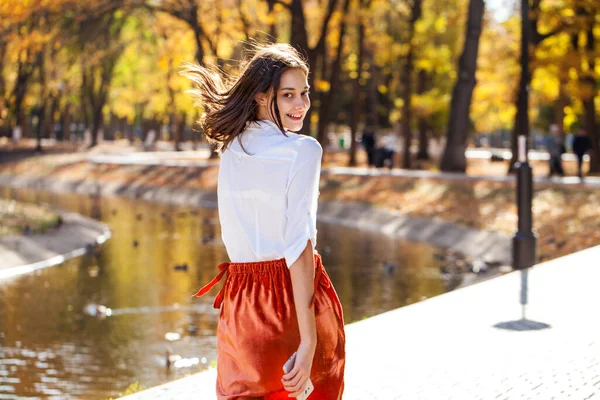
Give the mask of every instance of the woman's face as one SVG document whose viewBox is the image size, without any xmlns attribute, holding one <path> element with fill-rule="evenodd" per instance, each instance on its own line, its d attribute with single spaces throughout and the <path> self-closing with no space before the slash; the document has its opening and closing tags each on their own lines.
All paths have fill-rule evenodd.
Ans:
<svg viewBox="0 0 600 400">
<path fill-rule="evenodd" d="M 309 92 L 309 88 L 306 75 L 303 70 L 296 68 L 286 70 L 282 75 L 277 95 L 277 103 L 281 120 L 284 129 L 297 132 L 301 130 L 303 125 L 303 121 L 310 106 Z M 259 103 L 259 108 L 258 115 L 259 119 L 267 119 L 275 122 L 273 115 L 268 108 L 271 104 L 271 98 L 265 94 L 261 94 L 257 99 Z"/>
<path fill-rule="evenodd" d="M 281 120 L 284 128 L 291 131 L 300 131 L 303 125 L 303 121 L 310 106 L 309 87 L 305 73 L 300 69 L 295 68 L 287 70 L 282 74 L 279 89 L 277 95 L 277 103 L 279 110 Z"/>
</svg>

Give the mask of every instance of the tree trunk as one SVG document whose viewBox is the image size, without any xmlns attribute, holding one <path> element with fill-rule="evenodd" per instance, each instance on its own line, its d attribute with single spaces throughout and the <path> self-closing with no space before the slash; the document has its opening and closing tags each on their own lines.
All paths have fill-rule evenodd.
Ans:
<svg viewBox="0 0 600 400">
<path fill-rule="evenodd" d="M 315 98 L 318 94 L 317 89 L 314 84 L 315 80 L 316 62 L 317 55 L 315 49 L 309 49 L 306 28 L 306 24 L 304 12 L 302 6 L 302 0 L 293 0 L 289 7 L 291 16 L 290 35 L 290 44 L 296 48 L 299 52 L 307 58 L 311 72 L 308 78 L 308 82 L 314 94 L 313 97 L 313 102 L 315 102 Z M 308 135 L 311 133 L 311 124 L 312 114 L 314 111 L 313 107 L 310 107 L 306 114 L 303 126 L 301 133 Z"/>
<path fill-rule="evenodd" d="M 351 168 L 357 165 L 356 155 L 357 149 L 357 130 L 361 119 L 363 100 L 362 102 L 363 92 L 361 82 L 362 67 L 364 56 L 364 48 L 365 26 L 363 13 L 369 8 L 370 0 L 361 0 L 359 4 L 360 7 L 359 12 L 358 41 L 357 75 L 353 82 L 353 102 L 351 120 L 350 125 L 351 137 L 349 162 L 348 164 Z"/>
<path fill-rule="evenodd" d="M 41 103 L 37 109 L 38 125 L 36 131 L 37 142 L 36 147 L 36 151 L 40 152 L 42 151 L 41 140 L 47 123 L 48 105 L 48 93 L 46 76 L 45 71 L 45 64 L 46 56 L 43 51 L 39 51 L 37 58 L 37 64 L 39 68 L 40 83 L 41 89 Z"/>
<path fill-rule="evenodd" d="M 56 121 L 55 116 L 58 111 L 60 98 L 56 93 L 52 98 L 49 114 L 47 118 L 46 133 L 45 131 L 44 137 L 51 137 L 54 132 L 54 126 Z M 54 138 L 58 140 L 58 137 Z"/>
<path fill-rule="evenodd" d="M 310 50 L 308 46 L 308 42 L 304 12 L 302 6 L 302 0 L 292 0 L 290 7 L 291 18 L 290 35 L 290 42 L 298 51 L 309 59 L 309 62 L 315 60 L 310 60 Z M 310 68 L 315 68 L 312 64 Z"/>
<path fill-rule="evenodd" d="M 5 100 L 6 94 L 6 82 L 4 78 L 4 74 L 0 72 L 0 137 L 4 134 L 10 137 L 10 118 L 6 118 L 8 109 L 8 105 Z M 4 63 L 6 52 L 7 44 L 4 38 L 0 37 L 0 71 L 4 71 Z"/>
<path fill-rule="evenodd" d="M 276 42 L 277 42 L 276 24 L 275 21 L 274 10 L 275 0 L 267 0 L 268 8 L 269 22 L 268 27 L 269 25 L 268 35 L 269 33 L 269 41 Z"/>
<path fill-rule="evenodd" d="M 90 147 L 95 147 L 98 143 L 98 135 L 101 128 L 102 128 L 103 122 L 102 107 L 94 108 L 92 119 L 92 134 Z"/>
<path fill-rule="evenodd" d="M 429 145 L 429 139 L 427 134 L 428 130 L 428 124 L 426 118 L 423 116 L 419 116 L 418 120 L 419 140 L 419 148 L 416 159 L 421 160 L 429 160 L 429 155 L 428 151 Z M 418 74 L 418 85 L 417 92 L 422 95 L 426 92 L 427 88 L 427 71 L 421 69 Z"/>
<path fill-rule="evenodd" d="M 31 132 L 29 123 L 28 123 L 26 114 L 24 109 L 20 107 L 16 120 L 16 125 L 21 127 L 22 129 L 22 137 L 25 138 L 30 138 L 31 136 Z"/>
<path fill-rule="evenodd" d="M 176 130 L 176 137 L 181 141 L 183 137 L 185 129 L 186 123 L 186 115 L 185 111 L 182 111 L 177 117 L 177 123 L 175 128 Z"/>
<path fill-rule="evenodd" d="M 367 123 L 371 122 L 372 128 L 376 131 L 378 130 L 380 122 L 379 107 L 379 103 L 378 80 L 379 72 L 375 63 L 373 54 L 369 54 L 369 60 L 370 69 L 369 67 L 370 78 L 367 84 L 367 96 L 368 100 L 367 104 L 368 112 Z"/>
<path fill-rule="evenodd" d="M 551 31 L 545 34 L 541 34 L 538 29 L 539 27 L 539 16 L 542 12 L 541 5 L 542 0 L 533 0 L 530 5 L 529 12 L 529 36 L 530 38 L 528 51 L 529 61 L 529 70 L 527 74 L 527 82 L 525 82 L 527 89 L 531 86 L 532 77 L 535 71 L 535 64 L 534 62 L 536 47 L 546 39 L 560 32 L 560 28 Z M 511 149 L 512 155 L 508 170 L 508 173 L 512 173 L 514 166 L 518 160 L 518 145 L 517 140 L 518 136 L 524 134 L 520 126 L 522 115 L 522 107 L 520 107 L 521 99 L 520 90 L 518 89 L 515 105 L 517 110 L 515 117 L 511 138 Z M 522 82 L 520 77 L 519 86 L 516 88 L 521 88 Z"/>
<path fill-rule="evenodd" d="M 413 0 L 411 11 L 411 16 L 409 26 L 409 33 L 407 41 L 409 48 L 403 72 L 403 100 L 404 100 L 401 126 L 403 138 L 403 156 L 402 167 L 406 169 L 411 169 L 411 147 L 412 143 L 411 120 L 411 100 L 412 90 L 411 86 L 414 57 L 414 46 L 412 43 L 415 33 L 415 24 L 421 16 L 422 10 L 422 0 Z"/>
<path fill-rule="evenodd" d="M 585 114 L 585 128 L 592 143 L 592 148 L 590 156 L 590 164 L 589 173 L 600 173 L 600 139 L 596 122 L 595 105 L 594 100 L 597 93 L 596 85 L 594 52 L 595 48 L 595 40 L 593 31 L 594 27 L 594 17 L 592 14 L 587 33 L 587 40 L 586 49 L 589 67 L 588 75 L 584 79 L 586 87 L 587 85 L 589 95 L 582 101 Z"/>
<path fill-rule="evenodd" d="M 465 153 L 469 131 L 469 113 L 473 90 L 476 84 L 475 74 L 476 70 L 479 41 L 481 33 L 485 6 L 483 0 L 470 0 L 465 42 L 464 49 L 459 61 L 458 72 L 458 79 L 453 90 L 447 136 L 447 141 L 439 168 L 443 171 L 466 172 L 466 160 Z"/>
<path fill-rule="evenodd" d="M 26 50 L 23 59 L 24 61 L 19 61 L 17 69 L 17 76 L 11 98 L 14 98 L 12 109 L 16 124 L 22 127 L 24 133 L 28 130 L 25 126 L 27 121 L 22 117 L 26 114 L 22 108 L 24 99 L 28 88 L 29 80 L 33 74 L 34 67 L 29 60 L 29 50 Z M 23 137 L 28 137 L 24 134 Z"/>
<path fill-rule="evenodd" d="M 204 66 L 204 55 L 205 55 L 202 43 L 202 40 L 204 36 L 204 31 L 202 27 L 198 21 L 198 6 L 194 5 L 190 10 L 190 19 L 186 21 L 190 26 L 193 30 L 197 47 L 196 50 L 196 59 L 199 65 Z"/>
<path fill-rule="evenodd" d="M 65 106 L 62 117 L 62 119 L 61 123 L 63 127 L 63 140 L 70 141 L 71 139 L 71 131 L 70 127 L 71 123 L 71 104 L 68 102 Z"/>
<path fill-rule="evenodd" d="M 326 147 L 327 137 L 327 128 L 330 122 L 330 117 L 334 95 L 339 97 L 338 89 L 340 81 L 341 64 L 345 35 L 347 28 L 346 16 L 348 15 L 350 0 L 344 0 L 343 6 L 342 17 L 340 24 L 340 31 L 336 57 L 333 61 L 329 77 L 330 86 L 329 91 L 322 96 L 322 100 L 320 103 L 317 139 L 324 149 Z M 325 59 L 323 59 L 323 63 L 325 64 Z"/>
<path fill-rule="evenodd" d="M 321 25 L 319 35 L 319 39 L 315 47 L 309 49 L 308 42 L 308 36 L 306 26 L 305 14 L 302 5 L 302 0 L 293 0 L 288 7 L 291 15 L 290 36 L 290 44 L 300 51 L 307 59 L 312 72 L 308 78 L 309 85 L 318 98 L 319 94 L 314 84 L 315 80 L 314 77 L 317 66 L 317 62 L 319 55 L 325 50 L 325 40 L 330 20 L 337 4 L 337 0 L 328 0 L 324 18 Z M 301 133 L 310 135 L 311 129 L 311 119 L 313 108 L 311 107 L 308 111 L 305 117 L 305 121 Z"/>
</svg>

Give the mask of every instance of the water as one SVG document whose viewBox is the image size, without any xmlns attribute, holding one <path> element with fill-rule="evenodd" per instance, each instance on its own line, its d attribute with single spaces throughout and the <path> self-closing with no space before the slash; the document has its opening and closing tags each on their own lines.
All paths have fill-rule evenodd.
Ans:
<svg viewBox="0 0 600 400">
<path fill-rule="evenodd" d="M 119 198 L 108 198 L 0 188 L 1 197 L 48 204 L 102 220 L 112 228 L 113 236 L 97 253 L 69 261 L 59 266 L 0 282 L 0 399 L 27 398 L 72 399 L 106 399 L 116 397 L 135 382 L 148 388 L 205 369 L 216 360 L 215 336 L 218 314 L 212 307 L 212 298 L 193 299 L 191 295 L 216 275 L 216 264 L 228 259 L 221 241 L 216 210 L 155 204 Z M 439 271 L 440 264 L 432 257 L 436 249 L 428 245 L 403 242 L 382 235 L 319 223 L 319 246 L 324 262 L 342 302 L 348 323 L 446 292 Z M 90 316 L 99 304 L 111 309 L 113 315 L 103 318 Z M 182 339 L 170 342 L 165 339 L 166 333 L 178 333 Z M 174 265 L 188 264 L 187 271 L 175 270 Z M 174 363 L 166 369 L 168 350 Z M 396 268 L 383 268 L 385 262 L 395 264 Z"/>
</svg>

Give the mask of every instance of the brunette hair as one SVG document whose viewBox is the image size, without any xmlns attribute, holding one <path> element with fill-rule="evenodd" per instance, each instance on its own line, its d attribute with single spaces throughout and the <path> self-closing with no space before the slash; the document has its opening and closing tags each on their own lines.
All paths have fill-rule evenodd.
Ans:
<svg viewBox="0 0 600 400">
<path fill-rule="evenodd" d="M 254 97 L 260 93 L 271 93 L 268 109 L 281 131 L 285 135 L 277 103 L 277 93 L 282 75 L 287 69 L 297 68 L 303 70 L 308 76 L 309 71 L 308 64 L 298 51 L 288 44 L 271 44 L 263 45 L 253 44 L 252 58 L 247 58 L 243 64 L 240 74 L 235 78 L 230 78 L 214 67 L 205 67 L 195 64 L 184 64 L 182 74 L 191 80 L 193 88 L 189 91 L 195 99 L 195 104 L 203 106 L 205 113 L 198 122 L 209 142 L 216 144 L 221 152 L 237 137 L 244 131 L 248 122 L 258 120 L 258 104 Z"/>
</svg>

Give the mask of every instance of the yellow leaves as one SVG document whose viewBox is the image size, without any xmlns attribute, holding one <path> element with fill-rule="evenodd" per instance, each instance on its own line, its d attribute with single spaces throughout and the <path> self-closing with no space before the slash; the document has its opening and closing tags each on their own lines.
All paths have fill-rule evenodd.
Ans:
<svg viewBox="0 0 600 400">
<path fill-rule="evenodd" d="M 316 125 L 317 124 L 319 120 L 319 116 L 318 113 L 313 112 L 312 114 L 311 112 L 311 123 L 312 125 Z"/>
<path fill-rule="evenodd" d="M 358 57 L 356 53 L 352 51 L 346 58 L 344 68 L 348 71 L 354 72 L 358 71 Z"/>
<path fill-rule="evenodd" d="M 160 69 L 164 71 L 168 71 L 170 67 L 171 62 L 170 57 L 165 54 L 164 54 L 162 55 L 161 55 L 157 63 L 157 65 Z"/>
<path fill-rule="evenodd" d="M 439 16 L 435 21 L 433 26 L 437 33 L 445 33 L 446 31 L 447 23 L 447 19 L 443 16 Z"/>
<path fill-rule="evenodd" d="M 437 113 L 442 112 L 449 107 L 450 99 L 451 98 L 450 93 L 444 93 L 438 88 L 434 88 L 422 94 L 415 94 L 411 96 L 412 108 L 415 114 L 421 117 L 430 117 Z"/>
<path fill-rule="evenodd" d="M 577 120 L 577 116 L 573 107 L 569 106 L 565 106 L 564 111 L 565 115 L 563 120 L 564 126 L 568 129 L 569 129 L 575 124 Z"/>
<path fill-rule="evenodd" d="M 560 12 L 563 17 L 573 17 L 575 16 L 575 12 L 573 9 L 565 7 Z"/>
<path fill-rule="evenodd" d="M 389 114 L 389 119 L 392 124 L 394 124 L 401 120 L 402 114 L 400 110 L 393 109 Z"/>
<path fill-rule="evenodd" d="M 532 80 L 532 88 L 547 101 L 553 101 L 557 98 L 559 94 L 560 82 L 558 78 L 554 72 L 549 69 L 545 68 L 540 68 L 535 71 L 534 76 Z"/>
<path fill-rule="evenodd" d="M 408 54 L 409 48 L 409 44 L 405 43 L 394 43 L 391 47 L 391 52 L 393 56 L 393 57 L 397 58 L 398 57 L 402 57 Z"/>
<path fill-rule="evenodd" d="M 323 92 L 328 92 L 330 88 L 330 82 L 320 79 L 316 79 L 314 82 L 315 89 L 318 91 Z"/>
<path fill-rule="evenodd" d="M 575 80 L 579 79 L 578 78 L 578 72 L 576 68 L 570 68 L 568 74 L 570 79 Z"/>
</svg>

